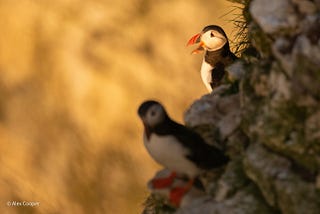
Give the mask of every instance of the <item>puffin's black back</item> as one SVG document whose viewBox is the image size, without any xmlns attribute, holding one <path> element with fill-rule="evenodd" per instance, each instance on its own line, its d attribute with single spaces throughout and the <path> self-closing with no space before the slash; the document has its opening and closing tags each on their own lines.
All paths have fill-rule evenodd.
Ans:
<svg viewBox="0 0 320 214">
<path fill-rule="evenodd" d="M 209 169 L 219 167 L 225 165 L 229 160 L 229 159 L 221 150 L 214 147 L 206 143 L 200 135 L 193 131 L 183 126 L 182 125 L 179 129 L 185 133 L 183 129 L 187 130 L 189 134 L 185 135 L 179 135 L 177 136 L 179 140 L 185 142 L 187 146 L 188 148 L 189 146 L 191 153 L 186 157 L 190 160 L 197 164 L 198 167 L 204 169 Z"/>
<path fill-rule="evenodd" d="M 190 151 L 186 157 L 193 162 L 200 168 L 205 169 L 209 169 L 219 167 L 226 164 L 230 159 L 220 150 L 206 143 L 200 135 L 182 125 L 175 122 L 168 118 L 165 123 L 161 124 L 153 130 L 156 134 L 161 135 L 174 135 L 178 140 L 180 142 Z"/>
</svg>

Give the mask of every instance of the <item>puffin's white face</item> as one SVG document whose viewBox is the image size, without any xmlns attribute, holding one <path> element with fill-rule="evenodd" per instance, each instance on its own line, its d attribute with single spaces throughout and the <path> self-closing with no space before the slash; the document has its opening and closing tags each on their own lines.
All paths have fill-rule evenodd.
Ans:
<svg viewBox="0 0 320 214">
<path fill-rule="evenodd" d="M 223 35 L 217 31 L 215 30 L 210 30 L 206 32 L 201 36 L 201 43 L 202 41 L 204 45 L 203 46 L 206 50 L 211 51 L 215 51 L 221 49 L 227 42 L 227 38 Z"/>
<path fill-rule="evenodd" d="M 158 104 L 154 104 L 149 108 L 144 116 L 143 120 L 148 126 L 153 127 L 160 123 L 164 121 L 166 113 L 165 112 L 162 106 Z"/>
</svg>

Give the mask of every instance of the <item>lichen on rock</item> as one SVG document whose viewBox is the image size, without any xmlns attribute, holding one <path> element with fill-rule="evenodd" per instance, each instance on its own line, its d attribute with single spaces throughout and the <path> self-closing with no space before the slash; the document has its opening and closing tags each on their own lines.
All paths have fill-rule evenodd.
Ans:
<svg viewBox="0 0 320 214">
<path fill-rule="evenodd" d="M 246 152 L 247 154 L 244 159 L 244 168 L 246 173 L 259 187 L 269 205 L 273 207 L 279 207 L 282 213 L 305 213 L 306 208 L 308 208 L 308 213 L 318 213 L 320 209 L 320 200 L 319 195 L 312 182 L 308 181 L 301 175 L 295 173 L 294 165 L 286 158 L 280 156 L 265 148 L 260 144 L 252 144 Z"/>
</svg>

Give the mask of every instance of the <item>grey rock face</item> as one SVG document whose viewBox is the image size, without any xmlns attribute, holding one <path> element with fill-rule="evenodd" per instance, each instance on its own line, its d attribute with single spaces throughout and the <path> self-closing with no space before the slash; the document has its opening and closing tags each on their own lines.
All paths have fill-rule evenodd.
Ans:
<svg viewBox="0 0 320 214">
<path fill-rule="evenodd" d="M 295 28 L 298 20 L 293 7 L 289 0 L 280 0 L 282 1 L 274 0 L 254 0 L 250 6 L 250 11 L 253 17 L 266 33 L 272 34 L 273 33 L 278 33 L 283 30 L 291 30 Z"/>
<path fill-rule="evenodd" d="M 243 62 L 241 61 L 236 61 L 236 62 L 227 67 L 226 70 L 228 75 L 228 79 L 230 79 L 232 81 L 240 80 L 244 77 L 245 73 L 245 66 Z"/>
<path fill-rule="evenodd" d="M 274 42 L 270 43 L 271 49 L 270 58 L 263 59 L 252 66 L 250 73 L 243 82 L 243 116 L 246 132 L 251 140 L 250 145 L 244 157 L 244 167 L 246 175 L 257 184 L 268 204 L 284 213 L 319 213 L 319 194 L 317 190 L 317 174 L 320 168 L 319 144 L 318 131 L 320 127 L 318 123 L 320 102 L 319 97 L 319 81 L 320 61 L 319 42 L 320 35 L 316 29 L 320 26 L 319 17 L 316 13 L 316 7 L 313 1 L 278 1 L 278 8 L 281 4 L 284 8 L 275 11 L 274 18 L 270 20 L 267 16 L 271 16 L 269 9 L 274 6 L 268 7 L 265 1 L 256 0 L 251 3 L 250 11 L 254 19 L 261 28 L 263 32 L 273 38 Z M 293 24 L 288 19 L 293 16 L 302 18 Z M 261 7 L 267 7 L 264 16 Z M 272 30 L 268 24 L 273 24 Z M 296 9 L 292 15 L 292 8 Z"/>
<path fill-rule="evenodd" d="M 311 136 L 317 135 L 315 129 L 319 129 L 320 127 L 313 122 L 319 107 L 319 99 L 320 89 L 319 85 L 320 77 L 319 73 L 320 69 L 320 33 L 315 29 L 320 29 L 320 16 L 315 11 L 316 7 L 312 10 L 307 8 L 314 2 L 308 1 L 276 1 L 279 8 L 271 14 L 269 9 L 276 6 L 269 6 L 266 4 L 273 5 L 274 1 L 254 0 L 250 7 L 250 12 L 264 33 L 274 38 L 274 42 L 270 43 L 271 49 L 271 57 L 267 59 L 263 59 L 252 66 L 250 73 L 244 83 L 245 84 L 242 99 L 244 102 L 244 117 L 247 124 L 247 132 L 250 137 L 258 137 L 261 143 L 274 150 L 289 157 L 313 171 L 317 171 L 320 165 L 318 152 L 320 142 Z M 291 16 L 301 17 L 300 21 L 295 23 L 294 28 L 287 19 Z M 273 22 L 268 23 L 275 27 L 272 31 L 265 22 L 269 16 L 273 18 Z M 298 8 L 292 15 L 292 8 Z M 286 26 L 282 29 L 282 23 Z M 259 46 L 262 44 L 255 44 Z"/>
<path fill-rule="evenodd" d="M 306 181 L 297 173 L 295 173 L 294 167 L 289 160 L 263 148 L 262 144 L 253 144 L 248 148 L 247 153 L 244 159 L 244 168 L 246 173 L 259 187 L 269 205 L 276 207 L 278 206 L 283 213 L 305 213 L 308 206 L 308 213 L 317 213 L 320 209 L 320 196 L 314 187 L 314 183 Z"/>
<path fill-rule="evenodd" d="M 185 119 L 186 125 L 192 127 L 196 127 L 208 125 L 212 125 L 218 132 L 220 140 L 224 140 L 233 133 L 236 128 L 240 125 L 241 120 L 240 113 L 241 113 L 240 109 L 239 94 L 226 97 L 221 96 L 213 93 L 214 94 L 209 94 L 194 102 L 185 114 Z"/>
<path fill-rule="evenodd" d="M 254 214 L 258 213 L 265 214 L 271 214 L 272 210 L 261 200 L 261 195 L 257 194 L 254 186 L 250 185 L 239 191 L 231 197 L 221 202 L 217 202 L 213 200 L 209 200 L 197 206 L 186 207 L 177 211 L 176 214 L 220 214 L 224 213 L 243 214 Z"/>
</svg>

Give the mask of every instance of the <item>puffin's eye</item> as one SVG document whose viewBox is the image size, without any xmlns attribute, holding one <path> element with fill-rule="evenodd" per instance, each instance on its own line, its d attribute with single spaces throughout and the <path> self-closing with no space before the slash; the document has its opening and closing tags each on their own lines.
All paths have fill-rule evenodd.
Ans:
<svg viewBox="0 0 320 214">
<path fill-rule="evenodd" d="M 214 35 L 212 31 L 210 34 L 211 37 L 214 37 Z"/>
<path fill-rule="evenodd" d="M 155 111 L 151 111 L 151 116 L 155 116 L 156 112 Z"/>
</svg>

